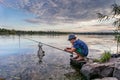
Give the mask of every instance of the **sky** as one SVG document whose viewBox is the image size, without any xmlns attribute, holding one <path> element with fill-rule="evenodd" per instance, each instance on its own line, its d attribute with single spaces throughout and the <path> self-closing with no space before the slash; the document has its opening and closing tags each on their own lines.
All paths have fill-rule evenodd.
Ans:
<svg viewBox="0 0 120 80">
<path fill-rule="evenodd" d="M 63 31 L 82 32 L 100 32 L 113 31 L 114 29 L 113 24 L 112 26 L 112 21 L 104 21 L 100 22 L 97 17 L 97 15 L 96 13 L 100 12 L 105 14 L 109 14 L 111 11 L 111 5 L 116 2 L 116 3 L 120 4 L 120 0 L 0 0 L 0 28 L 14 29 L 19 30 L 32 30 L 39 31 L 37 30 L 48 31 Z"/>
</svg>

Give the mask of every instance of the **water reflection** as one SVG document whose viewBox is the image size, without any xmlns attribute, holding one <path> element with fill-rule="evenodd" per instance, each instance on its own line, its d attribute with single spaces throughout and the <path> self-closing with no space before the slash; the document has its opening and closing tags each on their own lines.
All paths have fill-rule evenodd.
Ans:
<svg viewBox="0 0 120 80">
<path fill-rule="evenodd" d="M 80 71 L 79 70 L 75 72 L 71 72 L 64 74 L 66 78 L 66 79 L 71 80 L 84 80 L 81 74 L 80 75 Z M 73 78 L 73 76 L 74 76 L 74 77 Z"/>
<path fill-rule="evenodd" d="M 70 64 L 70 54 L 65 53 L 65 52 L 54 49 L 44 45 L 43 46 L 28 40 L 22 39 L 22 38 L 18 36 L 0 36 L 0 78 L 6 78 L 6 80 L 78 80 L 82 80 L 81 77 L 80 73 L 79 75 L 79 70 L 74 69 Z M 89 35 L 91 36 L 85 35 L 78 35 L 79 38 L 87 43 L 89 47 L 90 51 L 89 58 L 90 56 L 95 57 L 99 54 L 100 54 L 110 46 L 113 52 L 116 48 L 116 46 L 113 39 L 115 38 L 112 36 L 95 36 Z M 39 35 L 25 35 L 23 36 L 21 37 L 27 37 L 44 43 L 64 49 L 66 46 L 70 46 L 70 44 L 67 40 L 67 35 L 55 36 Z M 35 64 L 39 62 L 41 64 Z M 43 50 L 46 52 L 44 53 L 43 54 Z M 44 55 L 45 54 L 45 57 Z"/>
<path fill-rule="evenodd" d="M 19 38 L 19 49 L 20 47 L 20 43 L 21 39 L 19 34 L 18 38 L 19 36 L 18 40 Z"/>
</svg>

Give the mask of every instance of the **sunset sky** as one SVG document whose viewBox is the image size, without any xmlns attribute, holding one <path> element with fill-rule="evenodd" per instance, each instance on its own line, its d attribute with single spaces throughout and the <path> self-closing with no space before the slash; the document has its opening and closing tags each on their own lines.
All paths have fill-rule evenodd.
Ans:
<svg viewBox="0 0 120 80">
<path fill-rule="evenodd" d="M 50 30 L 61 31 L 70 31 L 79 32 L 83 32 L 106 31 L 112 31 L 114 28 L 111 22 L 113 21 L 99 22 L 97 16 L 96 12 L 97 13 L 99 12 L 103 13 L 108 14 L 111 12 L 111 5 L 116 2 L 116 3 L 120 4 L 120 0 L 0 0 L 0 28 L 14 29 L 21 30 L 42 30 L 46 31 Z"/>
</svg>

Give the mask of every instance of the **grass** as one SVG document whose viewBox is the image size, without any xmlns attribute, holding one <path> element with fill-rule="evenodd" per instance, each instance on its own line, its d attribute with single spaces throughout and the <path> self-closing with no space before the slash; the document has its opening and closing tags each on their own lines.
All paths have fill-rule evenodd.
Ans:
<svg viewBox="0 0 120 80">
<path fill-rule="evenodd" d="M 103 63 L 109 61 L 111 57 L 111 53 L 109 51 L 105 51 L 101 56 L 100 59 L 94 59 L 94 62 L 98 62 Z"/>
</svg>

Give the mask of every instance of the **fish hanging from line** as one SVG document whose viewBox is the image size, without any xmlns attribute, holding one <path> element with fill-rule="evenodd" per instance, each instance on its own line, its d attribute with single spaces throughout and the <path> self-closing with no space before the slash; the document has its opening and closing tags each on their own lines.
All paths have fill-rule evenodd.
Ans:
<svg viewBox="0 0 120 80">
<path fill-rule="evenodd" d="M 39 42 L 38 47 L 39 48 L 38 51 L 37 55 L 39 59 L 39 63 L 41 63 L 43 58 L 45 55 L 45 51 L 43 51 L 42 46 Z"/>
</svg>

